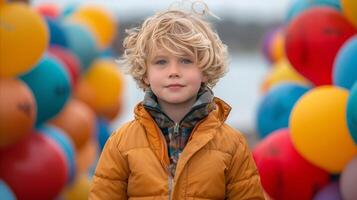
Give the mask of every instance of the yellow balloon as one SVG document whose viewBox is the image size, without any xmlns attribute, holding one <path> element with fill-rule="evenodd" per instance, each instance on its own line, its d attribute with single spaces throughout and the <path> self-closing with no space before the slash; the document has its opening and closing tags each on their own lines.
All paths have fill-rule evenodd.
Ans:
<svg viewBox="0 0 357 200">
<path fill-rule="evenodd" d="M 38 61 L 39 61 L 48 45 L 48 31 L 46 23 L 41 16 L 27 5 L 23 3 L 6 3 L 0 7 L 0 77 L 10 77 L 18 75 L 27 71 L 34 67 Z"/>
<path fill-rule="evenodd" d="M 63 195 L 64 199 L 69 200 L 87 200 L 88 198 L 89 193 L 91 184 L 91 181 L 89 177 L 83 174 L 79 175 L 73 184 L 64 191 Z"/>
<path fill-rule="evenodd" d="M 77 21 L 87 26 L 93 33 L 96 37 L 99 44 L 98 43 L 99 48 L 104 49 L 108 47 L 113 41 L 114 38 L 116 34 L 116 21 L 112 15 L 106 10 L 104 8 L 91 6 L 86 6 L 80 8 L 73 14 L 71 19 L 75 21 Z"/>
<path fill-rule="evenodd" d="M 111 60 L 101 59 L 95 61 L 84 76 L 80 82 L 76 92 L 76 97 L 88 104 L 96 113 L 99 113 L 112 107 L 117 104 L 121 99 L 123 91 L 124 85 L 124 77 L 119 70 L 117 64 Z"/>
<path fill-rule="evenodd" d="M 357 1 L 355 0 L 341 0 L 341 5 L 343 13 L 355 26 L 356 28 L 357 26 Z"/>
<path fill-rule="evenodd" d="M 291 65 L 285 58 L 273 64 L 272 70 L 266 77 L 260 89 L 264 92 L 268 91 L 272 86 L 279 84 L 283 82 L 292 82 L 308 86 L 313 85 L 295 70 Z"/>
<path fill-rule="evenodd" d="M 291 132 L 293 144 L 299 153 L 307 160 L 319 167 L 333 173 L 340 173 L 348 162 L 357 154 L 357 147 L 349 134 L 346 118 L 346 106 L 349 93 L 347 90 L 333 86 L 320 86 L 309 91 L 297 102 L 291 113 L 289 125 Z"/>
</svg>

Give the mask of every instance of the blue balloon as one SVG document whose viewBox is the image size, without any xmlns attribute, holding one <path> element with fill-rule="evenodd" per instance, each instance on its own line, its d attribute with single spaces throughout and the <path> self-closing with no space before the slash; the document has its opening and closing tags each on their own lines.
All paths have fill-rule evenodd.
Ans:
<svg viewBox="0 0 357 200">
<path fill-rule="evenodd" d="M 66 48 L 68 47 L 67 39 L 62 27 L 61 26 L 59 22 L 59 21 L 50 18 L 46 18 L 46 21 L 48 25 L 50 34 L 50 45 L 57 45 Z"/>
<path fill-rule="evenodd" d="M 6 200 L 16 200 L 16 196 L 15 195 L 11 189 L 4 181 L 0 179 L 0 195 L 1 199 Z"/>
<path fill-rule="evenodd" d="M 290 21 L 300 13 L 306 10 L 311 7 L 316 6 L 328 6 L 340 11 L 341 9 L 340 1 L 338 0 L 295 0 L 290 6 L 286 17 L 286 21 L 288 22 Z"/>
<path fill-rule="evenodd" d="M 357 144 L 357 82 L 356 80 L 350 92 L 347 104 L 347 113 L 346 111 L 347 117 L 347 122 L 349 130 L 350 133 L 355 143 Z"/>
<path fill-rule="evenodd" d="M 335 59 L 335 61 L 333 71 L 333 83 L 338 86 L 348 89 L 348 90 L 351 89 L 354 83 L 357 79 L 357 35 L 355 35 L 355 36 L 346 41 L 342 47 L 340 49 Z"/>
<path fill-rule="evenodd" d="M 46 55 L 40 62 L 40 63 L 27 73 L 19 77 L 21 78 L 29 87 L 33 93 L 37 104 L 37 112 L 36 127 L 51 118 L 55 116 L 63 107 L 67 101 L 70 95 L 71 91 L 71 85 L 68 73 L 67 72 L 62 64 L 54 58 Z"/>
<path fill-rule="evenodd" d="M 75 23 L 66 23 L 65 22 L 64 27 L 65 34 L 68 40 L 68 47 L 79 59 L 83 68 L 82 70 L 85 70 L 89 68 L 92 62 L 99 54 L 99 50 L 97 46 L 95 37 L 92 34 L 89 30 L 82 25 Z"/>
<path fill-rule="evenodd" d="M 108 138 L 110 137 L 111 133 L 110 127 L 108 121 L 103 118 L 97 118 L 96 123 L 96 134 L 99 145 L 101 152 Z"/>
<path fill-rule="evenodd" d="M 75 178 L 76 171 L 75 156 L 75 150 L 74 145 L 71 139 L 60 129 L 50 125 L 44 125 L 39 128 L 38 132 L 47 136 L 52 139 L 58 144 L 65 154 L 67 163 L 68 163 L 69 175 L 67 183 L 69 185 L 74 182 Z"/>
<path fill-rule="evenodd" d="M 292 109 L 299 98 L 306 92 L 311 88 L 303 85 L 292 83 L 286 82 L 272 87 L 260 103 L 258 107 L 256 121 L 256 127 L 257 131 L 261 138 L 264 138 L 272 132 L 279 129 L 288 127 L 290 114 Z"/>
</svg>

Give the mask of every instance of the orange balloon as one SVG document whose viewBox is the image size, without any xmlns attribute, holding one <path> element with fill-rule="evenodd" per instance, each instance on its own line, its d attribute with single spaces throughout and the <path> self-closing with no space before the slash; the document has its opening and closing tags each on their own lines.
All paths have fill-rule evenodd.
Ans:
<svg viewBox="0 0 357 200">
<path fill-rule="evenodd" d="M 97 115 L 101 116 L 110 121 L 112 121 L 117 118 L 120 114 L 122 110 L 122 103 L 120 100 L 119 102 L 113 105 L 112 106 L 102 110 L 98 111 Z"/>
<path fill-rule="evenodd" d="M 89 139 L 83 147 L 82 149 L 77 150 L 76 155 L 76 162 L 77 170 L 78 174 L 84 173 L 82 174 L 88 174 L 88 172 L 95 162 L 98 156 L 98 152 L 99 152 L 98 148 L 98 143 L 93 136 L 91 139 Z"/>
<path fill-rule="evenodd" d="M 63 111 L 57 116 L 49 122 L 52 124 L 64 130 L 64 131 L 73 141 L 75 145 L 76 149 L 81 149 L 93 135 L 95 132 L 95 123 L 96 118 L 94 113 L 87 105 L 80 101 L 73 99 L 65 106 Z"/>
<path fill-rule="evenodd" d="M 0 148 L 13 144 L 31 131 L 35 122 L 36 114 L 37 110 L 35 101 L 32 93 L 28 87 L 23 82 L 19 80 L 6 78 L 7 79 L 0 79 Z"/>
</svg>

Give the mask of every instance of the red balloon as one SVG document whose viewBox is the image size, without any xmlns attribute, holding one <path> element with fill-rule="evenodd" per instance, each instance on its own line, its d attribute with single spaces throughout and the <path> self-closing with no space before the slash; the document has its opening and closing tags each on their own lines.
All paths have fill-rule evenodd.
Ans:
<svg viewBox="0 0 357 200">
<path fill-rule="evenodd" d="M 43 16 L 48 17 L 54 19 L 55 19 L 59 16 L 60 12 L 59 7 L 57 5 L 49 3 L 45 3 L 47 4 L 42 4 L 36 7 L 36 10 Z"/>
<path fill-rule="evenodd" d="M 0 150 L 0 179 L 4 180 L 12 190 L 18 199 L 54 199 L 59 195 L 66 183 L 68 176 L 68 170 L 66 164 L 66 159 L 64 153 L 56 143 L 42 134 L 34 133 L 30 133 L 23 139 L 17 143 L 7 148 Z"/>
<path fill-rule="evenodd" d="M 79 77 L 81 68 L 80 63 L 77 57 L 69 51 L 65 49 L 58 46 L 51 46 L 48 50 L 50 54 L 51 55 L 55 57 L 63 63 L 66 69 L 70 76 L 71 80 L 72 87 L 76 84 Z"/>
<path fill-rule="evenodd" d="M 285 45 L 287 57 L 294 68 L 317 86 L 319 85 L 332 84 L 332 70 L 334 59 L 338 51 L 345 41 L 352 36 L 357 33 L 357 31 L 353 25 L 340 13 L 333 8 L 325 7 L 313 7 L 303 12 L 291 21 L 286 30 L 286 36 Z"/>
<path fill-rule="evenodd" d="M 280 129 L 271 134 L 259 143 L 253 151 L 253 155 L 257 165 L 261 178 L 262 185 L 269 196 L 276 200 L 287 200 L 285 199 L 294 200 L 311 200 L 316 192 L 318 191 L 329 182 L 329 173 L 309 163 L 297 152 L 292 143 L 290 134 L 288 129 Z"/>
</svg>

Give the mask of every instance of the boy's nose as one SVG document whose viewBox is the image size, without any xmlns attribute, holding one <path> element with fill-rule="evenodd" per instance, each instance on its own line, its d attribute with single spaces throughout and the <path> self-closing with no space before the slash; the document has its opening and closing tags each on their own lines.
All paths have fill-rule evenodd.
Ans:
<svg viewBox="0 0 357 200">
<path fill-rule="evenodd" d="M 177 63 L 171 63 L 169 67 L 169 76 L 170 78 L 175 77 L 179 77 L 180 75 L 180 71 L 179 67 Z"/>
</svg>

